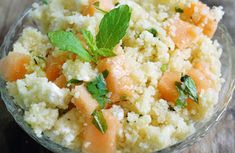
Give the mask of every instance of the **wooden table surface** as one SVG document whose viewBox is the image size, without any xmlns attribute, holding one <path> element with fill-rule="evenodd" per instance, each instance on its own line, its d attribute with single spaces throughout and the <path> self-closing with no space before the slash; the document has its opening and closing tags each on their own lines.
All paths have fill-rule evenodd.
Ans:
<svg viewBox="0 0 235 153">
<path fill-rule="evenodd" d="M 202 139 L 198 142 L 192 146 L 184 150 L 183 153 L 235 153 L 235 100 L 233 100 L 229 107 L 229 108 L 223 117 L 219 124 L 212 128 L 209 133 Z M 34 1 L 32 0 L 0 0 L 0 44 L 1 44 L 7 31 L 8 31 L 9 27 L 15 20 L 18 15 L 28 6 Z M 225 17 L 224 22 L 228 27 L 231 34 L 235 41 L 235 1 L 223 0 L 209 0 L 209 4 L 220 4 L 224 5 L 227 13 Z M 0 113 L 4 112 L 4 115 L 0 114 L 0 116 L 4 116 L 0 120 L 8 120 L 12 119 L 4 108 L 4 105 L 0 102 Z M 34 144 L 34 142 L 29 143 L 34 145 L 41 149 L 37 149 L 42 153 L 49 152 L 39 146 L 41 145 Z M 13 149 L 4 149 L 2 153 L 11 153 L 14 151 L 8 151 Z M 28 142 L 28 140 L 25 140 L 26 145 Z M 33 151 L 28 151 L 23 152 L 25 153 Z M 2 139 L 1 134 L 0 135 L 0 139 Z M 0 148 L 0 152 L 3 150 Z M 23 137 L 26 139 L 31 139 L 27 138 Z M 4 145 L 8 145 L 7 143 Z M 0 125 L 1 127 L 1 122 Z"/>
</svg>

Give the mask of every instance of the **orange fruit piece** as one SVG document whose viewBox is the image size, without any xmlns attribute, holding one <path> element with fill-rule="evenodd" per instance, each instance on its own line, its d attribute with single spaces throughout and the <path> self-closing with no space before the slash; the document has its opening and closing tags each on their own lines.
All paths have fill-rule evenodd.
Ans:
<svg viewBox="0 0 235 153">
<path fill-rule="evenodd" d="M 181 20 L 179 19 L 174 19 L 176 20 L 172 20 L 167 27 L 167 29 L 166 29 L 168 33 L 174 42 L 177 48 L 178 47 L 180 49 L 184 49 L 191 46 L 191 44 L 197 40 L 199 35 L 201 34 L 201 29 L 192 24 L 189 23 Z"/>
<path fill-rule="evenodd" d="M 92 120 L 91 117 L 87 117 L 87 125 L 84 126 L 83 137 L 83 146 L 82 148 L 83 152 L 88 153 L 115 153 L 116 149 L 116 138 L 118 131 L 120 127 L 120 123 L 108 110 L 104 110 L 103 113 L 105 119 L 107 123 L 108 128 L 104 135 L 92 124 Z"/>
<path fill-rule="evenodd" d="M 118 56 L 110 58 L 106 58 L 102 60 L 98 63 L 98 68 L 100 72 L 102 72 L 106 70 L 108 70 L 109 73 L 106 79 L 107 87 L 110 92 L 112 92 L 111 99 L 112 102 L 116 102 L 119 101 L 122 96 L 130 96 L 132 93 L 132 88 L 133 82 L 131 78 L 130 77 L 130 73 L 128 63 L 127 65 L 125 56 L 121 55 L 118 55 Z"/>
<path fill-rule="evenodd" d="M 210 8 L 205 4 L 204 4 L 201 2 L 192 2 L 190 6 L 185 8 L 184 11 L 181 16 L 182 19 L 195 25 L 203 29 L 203 33 L 209 37 L 212 38 L 217 28 L 218 24 L 218 23 L 215 18 L 210 12 Z"/>
<path fill-rule="evenodd" d="M 31 57 L 29 55 L 21 54 L 23 53 L 14 52 L 10 52 L 7 56 L 0 60 L 0 73 L 6 81 L 15 81 L 19 79 L 23 79 L 27 73 L 26 67 L 25 66 L 30 63 Z"/>
<path fill-rule="evenodd" d="M 61 88 L 65 88 L 67 83 L 67 79 L 66 78 L 63 74 L 61 75 L 57 78 L 56 79 L 54 82 L 57 86 Z"/>
</svg>

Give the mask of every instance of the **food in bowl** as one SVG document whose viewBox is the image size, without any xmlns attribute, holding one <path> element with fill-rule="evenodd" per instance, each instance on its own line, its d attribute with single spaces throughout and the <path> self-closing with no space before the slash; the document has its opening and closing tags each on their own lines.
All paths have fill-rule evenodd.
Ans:
<svg viewBox="0 0 235 153">
<path fill-rule="evenodd" d="M 210 8 L 198 0 L 162 0 L 158 1 L 122 0 L 118 1 L 104 0 L 95 1 L 77 0 L 52 0 L 39 4 L 33 4 L 34 8 L 29 17 L 38 26 L 34 27 L 25 27 L 19 39 L 14 43 L 12 51 L 0 61 L 0 74 L 7 82 L 7 88 L 15 103 L 23 109 L 25 122 L 30 125 L 38 137 L 44 135 L 61 145 L 76 150 L 81 150 L 88 153 L 139 152 L 151 152 L 159 150 L 183 140 L 195 131 L 194 124 L 207 119 L 213 114 L 213 108 L 218 101 L 218 97 L 222 82 L 220 57 L 222 52 L 222 48 L 217 41 L 212 39 L 218 24 L 224 13 L 221 6 Z"/>
</svg>

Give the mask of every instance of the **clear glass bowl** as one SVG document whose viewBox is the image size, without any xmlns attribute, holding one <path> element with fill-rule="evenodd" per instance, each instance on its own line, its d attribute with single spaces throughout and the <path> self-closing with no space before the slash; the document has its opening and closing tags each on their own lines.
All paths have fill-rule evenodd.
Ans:
<svg viewBox="0 0 235 153">
<path fill-rule="evenodd" d="M 223 53 L 221 58 L 222 66 L 222 77 L 226 80 L 222 87 L 219 98 L 219 102 L 215 107 L 213 116 L 209 119 L 205 121 L 196 124 L 196 132 L 184 140 L 166 148 L 157 152 L 161 152 L 159 153 L 177 152 L 193 144 L 208 133 L 209 129 L 217 123 L 220 119 L 223 113 L 225 112 L 230 101 L 235 87 L 235 49 L 233 46 L 232 40 L 225 26 L 221 24 L 218 29 L 214 39 L 217 39 L 223 48 Z M 49 139 L 48 137 L 44 136 L 42 138 L 38 138 L 28 124 L 24 121 L 23 116 L 23 112 L 19 106 L 15 105 L 12 97 L 10 97 L 6 88 L 6 83 L 4 80 L 0 79 L 1 96 L 8 110 L 12 115 L 17 123 L 35 140 L 42 145 L 48 149 L 54 152 L 63 153 L 68 153 L 66 152 L 73 153 L 78 153 L 81 151 L 74 151 L 57 144 Z M 17 19 L 15 24 L 13 24 L 5 38 L 3 43 L 1 47 L 0 58 L 1 58 L 7 55 L 9 51 L 11 51 L 13 47 L 13 43 L 18 39 L 24 27 L 30 26 L 37 27 L 32 21 L 28 20 L 28 15 L 33 8 L 29 8 Z"/>
</svg>

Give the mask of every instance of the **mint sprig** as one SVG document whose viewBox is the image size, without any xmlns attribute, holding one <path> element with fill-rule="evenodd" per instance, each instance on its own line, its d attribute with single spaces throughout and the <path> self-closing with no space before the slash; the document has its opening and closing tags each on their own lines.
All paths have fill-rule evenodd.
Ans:
<svg viewBox="0 0 235 153">
<path fill-rule="evenodd" d="M 105 119 L 101 110 L 95 110 L 92 114 L 93 118 L 92 122 L 99 131 L 103 134 L 105 134 L 105 131 L 106 133 L 108 127 L 107 124 L 106 120 Z"/>
<path fill-rule="evenodd" d="M 98 48 L 103 48 L 110 49 L 112 50 L 120 41 L 125 35 L 127 31 L 129 24 L 131 16 L 131 8 L 127 5 L 122 5 L 112 10 L 108 13 L 104 15 L 103 19 L 102 19 L 99 27 L 99 31 L 96 37 L 96 41 Z"/>
<path fill-rule="evenodd" d="M 57 47 L 61 50 L 64 51 L 68 51 L 72 52 L 76 54 L 80 57 L 80 59 L 87 62 L 91 62 L 93 60 L 92 56 L 88 53 L 82 45 L 80 41 L 75 35 L 74 33 L 60 30 L 56 31 L 50 32 L 48 34 L 49 39 L 53 46 Z"/>
</svg>

